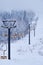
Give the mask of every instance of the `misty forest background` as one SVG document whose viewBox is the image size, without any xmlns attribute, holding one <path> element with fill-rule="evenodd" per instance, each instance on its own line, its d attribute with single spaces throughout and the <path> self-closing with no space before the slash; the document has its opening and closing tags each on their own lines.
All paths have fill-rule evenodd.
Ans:
<svg viewBox="0 0 43 65">
<path fill-rule="evenodd" d="M 10 32 L 11 34 L 11 41 L 14 40 L 12 41 L 17 40 L 18 40 L 24 37 L 28 34 L 29 30 L 29 23 L 30 24 L 30 28 L 32 28 L 30 30 L 33 30 L 35 31 L 37 24 L 38 17 L 35 12 L 31 11 L 24 11 L 26 10 L 22 11 L 24 10 L 18 11 L 11 10 L 10 12 L 5 11 L 1 12 L 0 11 L 0 42 L 7 42 L 8 36 L 8 30 L 4 28 L 1 27 L 3 25 L 2 21 L 5 20 L 10 20 L 8 19 L 12 20 L 16 20 L 16 25 L 15 23 L 16 27 L 15 30 L 13 27 Z M 8 26 L 8 23 L 7 24 Z"/>
</svg>

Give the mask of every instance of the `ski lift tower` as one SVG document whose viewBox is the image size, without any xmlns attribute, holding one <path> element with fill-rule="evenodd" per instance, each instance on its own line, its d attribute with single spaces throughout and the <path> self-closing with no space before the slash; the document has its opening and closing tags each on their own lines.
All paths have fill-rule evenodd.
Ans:
<svg viewBox="0 0 43 65">
<path fill-rule="evenodd" d="M 30 44 L 30 34 L 31 22 L 29 20 L 29 46 Z"/>
<path fill-rule="evenodd" d="M 10 35 L 11 33 L 10 32 L 11 28 L 16 28 L 16 25 L 15 27 L 16 20 L 3 20 L 2 23 L 3 21 L 3 26 L 0 26 L 7 29 L 8 29 L 8 58 L 10 61 Z"/>
<path fill-rule="evenodd" d="M 30 44 L 30 22 L 29 24 L 29 46 Z"/>
</svg>

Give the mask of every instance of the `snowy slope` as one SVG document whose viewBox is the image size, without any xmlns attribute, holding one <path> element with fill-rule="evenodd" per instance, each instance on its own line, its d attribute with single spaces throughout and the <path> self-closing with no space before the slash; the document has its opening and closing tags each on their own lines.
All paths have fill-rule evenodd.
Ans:
<svg viewBox="0 0 43 65">
<path fill-rule="evenodd" d="M 28 35 L 25 36 L 25 38 L 23 38 L 20 40 L 16 41 L 12 43 L 11 44 L 11 60 L 0 60 L 0 65 L 2 64 L 3 65 L 10 65 L 8 64 L 13 65 L 11 64 L 15 65 L 13 64 L 18 65 L 43 65 L 43 29 L 42 31 L 43 27 L 43 19 L 41 18 L 39 18 L 39 20 L 37 24 L 36 31 L 36 36 L 34 38 L 34 33 L 35 32 L 31 31 L 31 45 L 28 44 Z M 7 51 L 6 54 L 7 56 Z"/>
</svg>

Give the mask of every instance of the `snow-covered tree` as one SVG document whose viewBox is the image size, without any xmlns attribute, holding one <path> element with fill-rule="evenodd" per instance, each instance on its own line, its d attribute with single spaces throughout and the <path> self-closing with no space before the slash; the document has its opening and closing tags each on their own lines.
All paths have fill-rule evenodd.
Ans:
<svg viewBox="0 0 43 65">
<path fill-rule="evenodd" d="M 35 36 L 35 31 L 36 25 L 37 21 L 36 23 L 37 17 L 35 19 L 36 14 L 32 11 L 28 11 L 28 12 L 24 10 L 25 11 L 21 10 L 23 11 L 16 11 L 12 10 L 11 12 L 5 12 L 1 13 L 2 15 L 2 20 L 4 20 L 11 19 L 12 21 L 12 19 L 15 20 L 16 20 L 16 26 L 17 26 L 15 30 L 14 28 L 10 31 L 12 31 L 12 34 L 16 34 L 14 33 L 19 34 L 19 33 L 22 34 L 20 33 L 24 34 L 23 38 L 27 33 L 28 35 L 29 27 L 29 23 L 30 25 L 30 31 L 34 29 L 34 34 Z M 34 25 L 33 23 L 34 20 Z M 17 37 L 16 36 L 16 38 L 17 38 Z"/>
</svg>

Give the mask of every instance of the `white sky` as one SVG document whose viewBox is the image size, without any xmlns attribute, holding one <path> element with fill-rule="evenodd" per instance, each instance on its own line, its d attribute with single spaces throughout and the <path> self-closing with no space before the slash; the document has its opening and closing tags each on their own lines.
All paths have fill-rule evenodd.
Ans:
<svg viewBox="0 0 43 65">
<path fill-rule="evenodd" d="M 5 10 L 9 11 L 13 9 L 16 10 L 29 10 L 29 9 L 34 11 L 37 12 L 43 13 L 43 0 L 0 0 L 0 11 L 4 11 L 2 10 L 7 11 Z"/>
</svg>

